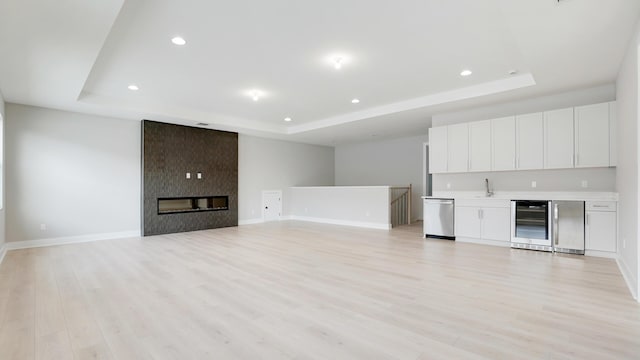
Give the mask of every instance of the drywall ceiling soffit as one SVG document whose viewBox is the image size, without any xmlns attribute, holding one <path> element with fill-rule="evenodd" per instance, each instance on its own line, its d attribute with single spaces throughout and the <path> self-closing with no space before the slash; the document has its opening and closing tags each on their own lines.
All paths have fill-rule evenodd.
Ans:
<svg viewBox="0 0 640 360">
<path fill-rule="evenodd" d="M 440 110 L 504 100 L 517 96 L 533 96 L 613 81 L 640 10 L 640 2 L 633 0 L 568 0 L 558 3 L 554 0 L 458 0 L 448 1 L 402 0 L 393 2 L 345 1 L 302 2 L 289 0 L 216 2 L 156 0 L 82 2 L 68 1 L 59 2 L 6 0 L 0 4 L 1 14 L 12 14 L 8 21 L 0 21 L 0 46 L 6 56 L 0 60 L 0 86 L 9 101 L 135 119 L 147 118 L 190 125 L 201 121 L 217 128 L 298 141 L 328 144 L 338 141 L 360 141 L 374 135 L 382 137 L 426 131 L 430 116 Z M 338 51 L 350 57 L 339 72 L 334 69 L 325 57 Z M 251 88 L 262 88 L 265 96 L 255 103 L 244 93 Z M 183 36 L 188 44 L 179 48 L 169 41 L 175 35 Z M 475 71 L 471 77 L 458 76 L 465 67 Z M 141 90 L 133 92 L 126 87 L 134 82 Z M 286 116 L 294 119 L 289 124 L 282 121 Z M 352 104 L 350 99 L 359 98 L 360 104 Z M 515 68 L 517 75 L 507 73 Z"/>
</svg>

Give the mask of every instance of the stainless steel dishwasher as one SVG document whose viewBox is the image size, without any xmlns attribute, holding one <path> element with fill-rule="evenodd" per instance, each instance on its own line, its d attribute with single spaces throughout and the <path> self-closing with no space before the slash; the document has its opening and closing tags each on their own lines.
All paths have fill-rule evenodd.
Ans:
<svg viewBox="0 0 640 360">
<path fill-rule="evenodd" d="M 454 199 L 438 198 L 424 198 L 424 236 L 455 240 L 454 225 Z"/>
</svg>

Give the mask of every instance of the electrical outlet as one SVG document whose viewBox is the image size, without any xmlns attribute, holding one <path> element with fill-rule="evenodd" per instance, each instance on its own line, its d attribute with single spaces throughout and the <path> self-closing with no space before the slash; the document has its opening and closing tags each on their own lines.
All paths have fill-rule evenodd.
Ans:
<svg viewBox="0 0 640 360">
<path fill-rule="evenodd" d="M 304 209 L 305 213 L 308 213 L 308 208 L 304 207 L 306 208 Z"/>
<path fill-rule="evenodd" d="M 536 188 L 537 186 L 537 182 L 534 180 L 535 181 L 531 181 L 531 186 L 532 188 Z"/>
<path fill-rule="evenodd" d="M 47 229 L 47 228 L 46 224 L 42 223 L 41 225 L 40 223 L 40 230 L 42 231 L 46 231 Z"/>
<path fill-rule="evenodd" d="M 191 173 L 187 172 L 186 175 L 186 179 L 191 179 Z"/>
<path fill-rule="evenodd" d="M 370 215 L 370 211 L 366 211 L 366 216 L 369 217 Z"/>
<path fill-rule="evenodd" d="M 451 183 L 447 183 L 446 186 L 447 189 L 450 189 L 451 187 Z"/>
<path fill-rule="evenodd" d="M 197 179 L 202 179 L 202 173 L 198 172 L 197 175 Z"/>
<path fill-rule="evenodd" d="M 587 188 L 588 186 L 588 181 L 586 180 L 582 180 L 581 184 L 582 188 Z"/>
<path fill-rule="evenodd" d="M 255 213 L 255 209 L 251 209 L 251 214 L 254 215 Z"/>
</svg>

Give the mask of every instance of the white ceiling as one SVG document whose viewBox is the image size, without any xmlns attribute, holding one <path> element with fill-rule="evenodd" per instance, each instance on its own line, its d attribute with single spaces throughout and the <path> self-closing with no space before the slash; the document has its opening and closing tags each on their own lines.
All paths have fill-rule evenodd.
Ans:
<svg viewBox="0 0 640 360">
<path fill-rule="evenodd" d="M 355 0 L 344 1 L 248 0 L 220 1 L 184 0 L 117 0 L 85 1 L 3 0 L 0 6 L 0 88 L 6 101 L 139 120 L 144 118 L 190 125 L 203 121 L 213 128 L 328 145 L 386 137 L 426 133 L 432 114 L 480 104 L 546 94 L 616 81 L 616 74 L 640 13 L 639 0 L 502 0 L 407 0 L 385 1 Z M 347 60 L 341 70 L 334 69 L 326 57 L 341 53 Z M 257 103 L 245 94 L 247 90 L 258 88 L 266 93 Z M 180 48 L 169 41 L 178 34 L 188 42 Z M 466 67 L 474 72 L 469 78 L 458 75 Z M 134 93 L 126 87 L 135 83 L 141 89 Z M 353 97 L 362 101 L 352 105 Z"/>
</svg>

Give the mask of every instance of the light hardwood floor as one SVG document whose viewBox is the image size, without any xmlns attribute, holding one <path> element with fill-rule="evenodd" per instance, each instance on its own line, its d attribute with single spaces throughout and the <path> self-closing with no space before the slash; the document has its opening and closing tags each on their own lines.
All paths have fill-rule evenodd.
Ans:
<svg viewBox="0 0 640 360">
<path fill-rule="evenodd" d="M 613 260 L 544 253 L 420 238 L 420 225 L 384 231 L 288 221 L 180 234 L 116 240 L 14 251 L 9 252 L 0 268 L 0 359 L 443 359 L 640 359 L 640 305 L 632 299 Z"/>
</svg>

